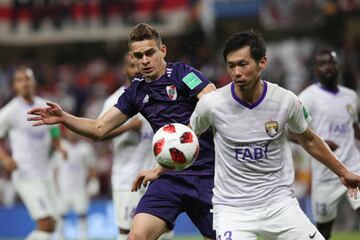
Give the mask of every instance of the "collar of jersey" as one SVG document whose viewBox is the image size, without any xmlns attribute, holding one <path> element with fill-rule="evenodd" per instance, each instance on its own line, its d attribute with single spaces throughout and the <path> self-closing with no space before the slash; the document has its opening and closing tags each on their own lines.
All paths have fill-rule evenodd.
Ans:
<svg viewBox="0 0 360 240">
<path fill-rule="evenodd" d="M 236 95 L 235 90 L 234 83 L 231 83 L 231 89 L 232 97 L 240 104 L 249 109 L 252 109 L 258 106 L 264 99 L 266 95 L 267 91 L 267 83 L 266 81 L 262 81 L 264 84 L 263 92 L 262 93 L 258 100 L 254 103 L 253 104 L 249 104 L 246 102 L 242 100 Z"/>
</svg>

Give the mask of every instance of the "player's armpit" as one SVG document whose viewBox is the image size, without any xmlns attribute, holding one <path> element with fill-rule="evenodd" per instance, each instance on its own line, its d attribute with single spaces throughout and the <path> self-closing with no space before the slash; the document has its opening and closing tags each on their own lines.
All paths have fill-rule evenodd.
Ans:
<svg viewBox="0 0 360 240">
<path fill-rule="evenodd" d="M 209 84 L 205 87 L 197 94 L 197 98 L 199 99 L 203 96 L 208 93 L 216 90 L 216 88 L 214 84 L 211 83 Z"/>
</svg>

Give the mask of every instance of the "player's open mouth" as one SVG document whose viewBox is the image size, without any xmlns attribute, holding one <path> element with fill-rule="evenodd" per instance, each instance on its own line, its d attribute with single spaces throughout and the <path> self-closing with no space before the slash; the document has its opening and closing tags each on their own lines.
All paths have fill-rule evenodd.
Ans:
<svg viewBox="0 0 360 240">
<path fill-rule="evenodd" d="M 151 67 L 147 67 L 149 68 L 143 68 L 143 72 L 148 73 L 152 72 L 153 68 Z"/>
</svg>

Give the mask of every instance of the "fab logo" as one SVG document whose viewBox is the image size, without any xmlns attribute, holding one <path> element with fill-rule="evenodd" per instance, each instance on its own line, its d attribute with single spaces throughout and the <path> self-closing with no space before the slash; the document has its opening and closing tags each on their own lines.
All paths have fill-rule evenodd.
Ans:
<svg viewBox="0 0 360 240">
<path fill-rule="evenodd" d="M 235 156 L 236 160 L 242 161 L 255 162 L 261 161 L 265 159 L 268 159 L 268 146 L 269 144 L 268 143 L 263 146 L 256 145 L 252 146 L 253 145 L 246 146 L 242 146 L 235 149 Z"/>
</svg>

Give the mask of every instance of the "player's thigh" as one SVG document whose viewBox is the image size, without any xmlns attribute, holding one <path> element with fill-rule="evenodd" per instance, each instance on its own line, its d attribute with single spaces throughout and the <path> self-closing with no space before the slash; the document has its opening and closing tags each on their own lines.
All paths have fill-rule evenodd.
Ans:
<svg viewBox="0 0 360 240">
<path fill-rule="evenodd" d="M 85 191 L 77 191 L 76 194 L 73 195 L 72 203 L 72 207 L 74 211 L 77 215 L 86 215 L 89 207 L 90 199 L 88 195 L 87 195 Z"/>
<path fill-rule="evenodd" d="M 27 208 L 32 218 L 36 220 L 48 217 L 56 218 L 57 216 L 55 209 L 54 202 L 55 201 L 54 196 L 54 191 L 53 187 L 51 183 L 46 181 L 34 181 L 27 179 L 23 179 L 16 177 L 12 177 L 13 183 L 23 202 Z"/>
<path fill-rule="evenodd" d="M 183 200 L 184 192 L 182 191 L 179 183 L 181 179 L 177 177 L 165 175 L 161 176 L 150 184 L 146 192 L 141 199 L 137 207 L 135 212 L 135 216 L 140 213 L 144 213 L 152 215 L 157 217 L 165 221 L 169 230 L 173 229 L 176 219 L 180 213 L 184 211 L 183 208 Z"/>
<path fill-rule="evenodd" d="M 137 213 L 134 217 L 132 223 L 129 235 L 129 238 L 132 239 L 130 236 L 136 236 L 135 239 L 140 239 L 153 240 L 157 239 L 164 233 L 168 230 L 167 223 L 167 222 L 160 218 L 156 216 L 150 214 L 144 213 Z"/>
<path fill-rule="evenodd" d="M 254 211 L 250 210 L 242 211 L 234 207 L 226 206 L 214 206 L 213 215 L 213 227 L 216 232 L 216 240 L 236 240 L 240 239 L 253 240 L 257 240 L 258 222 L 258 214 Z"/>
<path fill-rule="evenodd" d="M 301 209 L 296 199 L 291 199 L 278 203 L 274 204 L 268 207 L 261 223 L 261 235 L 264 239 L 275 240 L 293 240 L 306 239 L 323 240 L 324 238 L 314 225 L 311 222 L 305 214 Z"/>
<path fill-rule="evenodd" d="M 132 220 L 137 206 L 142 196 L 142 193 L 138 192 L 124 191 L 114 191 L 112 192 L 115 214 L 115 218 L 116 224 L 119 228 L 126 229 L 130 229 Z"/>
<path fill-rule="evenodd" d="M 312 188 L 312 192 L 311 201 L 313 214 L 314 218 L 317 223 L 323 223 L 331 221 L 335 219 L 337 215 L 337 211 L 339 203 L 341 199 L 346 193 L 346 188 L 342 185 L 340 181 L 332 181 L 330 182 L 313 184 Z"/>
<path fill-rule="evenodd" d="M 188 185 L 184 184 L 182 191 L 184 192 L 184 196 L 183 207 L 190 218 L 195 225 L 203 236 L 211 239 L 215 239 L 215 232 L 212 227 L 213 221 L 212 205 L 212 201 L 213 192 L 212 194 L 213 184 L 213 176 L 189 176 L 183 181 L 188 181 L 189 187 Z M 190 190 L 190 186 L 194 188 L 193 190 Z"/>
</svg>

